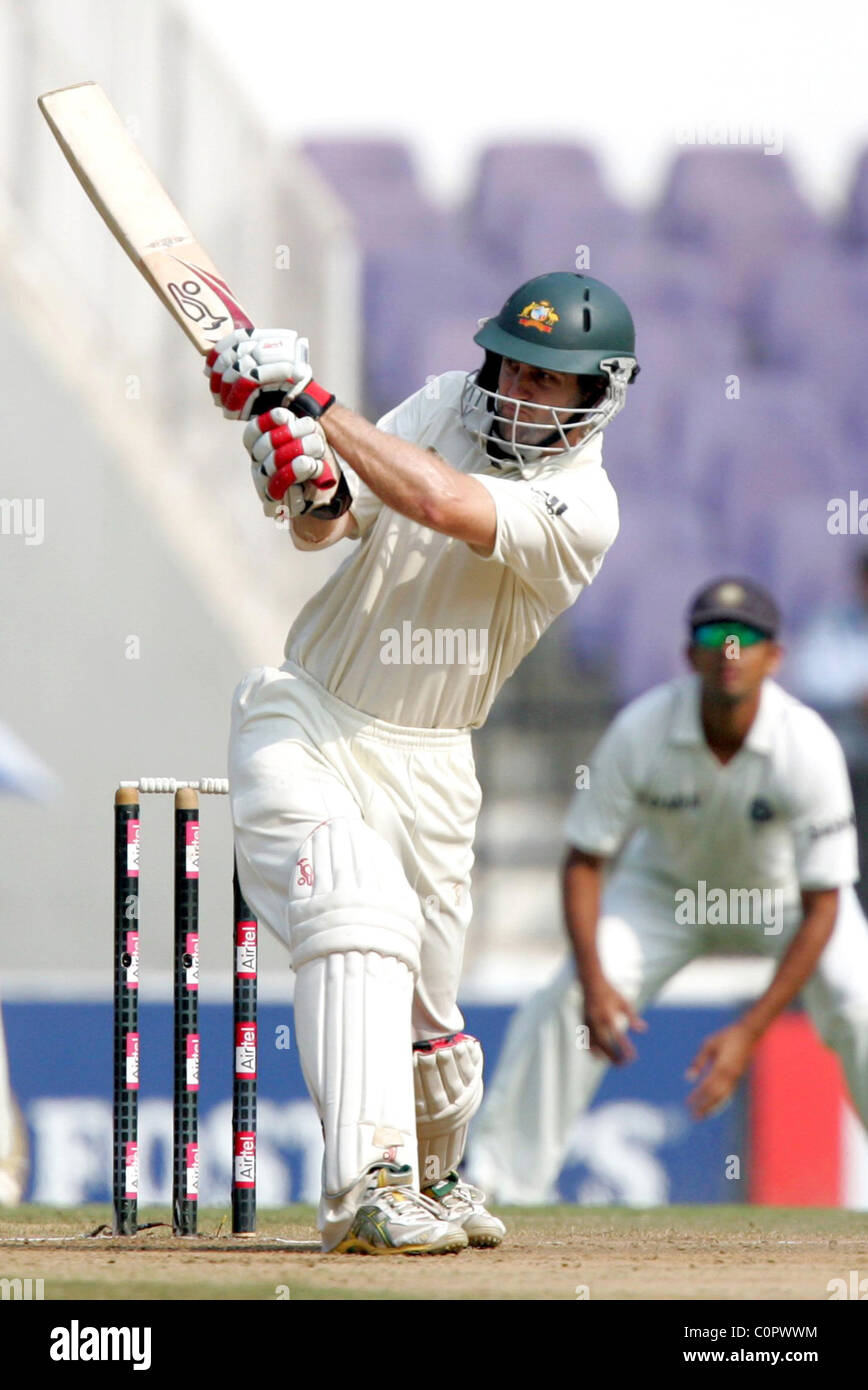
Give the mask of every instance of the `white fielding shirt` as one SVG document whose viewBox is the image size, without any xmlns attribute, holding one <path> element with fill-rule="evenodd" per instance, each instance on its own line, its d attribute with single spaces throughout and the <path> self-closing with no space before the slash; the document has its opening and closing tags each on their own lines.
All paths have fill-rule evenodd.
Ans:
<svg viewBox="0 0 868 1390">
<path fill-rule="evenodd" d="M 420 728 L 477 728 L 483 723 L 498 691 L 555 618 L 592 582 L 618 530 L 617 498 L 602 464 L 602 438 L 599 434 L 585 446 L 551 458 L 527 476 L 506 461 L 499 469 L 483 452 L 462 423 L 458 407 L 466 373 L 450 372 L 430 383 L 379 421 L 377 427 L 439 454 L 453 469 L 477 476 L 495 500 L 498 530 L 492 556 L 481 557 L 465 542 L 434 531 L 389 509 L 342 461 L 353 499 L 351 511 L 361 534 L 353 552 L 300 612 L 288 635 L 284 656 L 347 705 L 390 723 Z"/>
<path fill-rule="evenodd" d="M 622 709 L 599 743 L 589 766 L 588 787 L 575 792 L 565 823 L 566 841 L 587 853 L 611 858 L 623 848 L 613 878 L 652 880 L 664 888 L 694 888 L 702 880 L 711 888 L 781 888 L 785 909 L 798 911 L 801 889 L 829 889 L 851 884 L 858 879 L 857 841 L 850 784 L 841 745 L 821 717 L 769 679 L 764 682 L 758 713 L 741 749 L 725 766 L 709 749 L 700 721 L 700 679 L 693 673 L 651 690 Z"/>
</svg>

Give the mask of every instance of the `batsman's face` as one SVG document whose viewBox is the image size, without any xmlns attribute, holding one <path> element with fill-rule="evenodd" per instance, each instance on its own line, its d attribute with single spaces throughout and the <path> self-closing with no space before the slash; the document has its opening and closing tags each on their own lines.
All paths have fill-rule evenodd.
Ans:
<svg viewBox="0 0 868 1390">
<path fill-rule="evenodd" d="M 498 401 L 497 414 L 503 426 L 502 432 L 523 446 L 540 445 L 558 427 L 558 418 L 562 423 L 569 417 L 556 411 L 567 411 L 591 404 L 575 375 L 537 367 L 505 357 L 501 363 L 498 384 L 498 395 L 512 399 Z M 566 432 L 571 445 L 577 443 L 581 436 L 582 426 Z"/>
<path fill-rule="evenodd" d="M 694 642 L 687 649 L 688 660 L 701 679 L 704 694 L 721 703 L 736 703 L 754 698 L 765 679 L 775 674 L 779 668 L 783 653 L 779 644 L 771 640 L 764 640 L 749 644 L 730 639 L 718 647 L 705 647 Z"/>
</svg>

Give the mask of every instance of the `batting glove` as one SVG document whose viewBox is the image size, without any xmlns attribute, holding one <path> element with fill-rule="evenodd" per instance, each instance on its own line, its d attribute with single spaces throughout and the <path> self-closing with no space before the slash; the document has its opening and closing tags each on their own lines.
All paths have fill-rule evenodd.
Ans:
<svg viewBox="0 0 868 1390">
<path fill-rule="evenodd" d="M 205 370 L 214 403 L 220 407 L 225 418 L 248 420 L 261 413 L 264 393 L 278 392 L 296 414 L 317 418 L 334 402 L 334 397 L 312 380 L 308 341 L 292 330 L 238 329 L 221 341 L 207 354 Z"/>
<path fill-rule="evenodd" d="M 276 504 L 285 505 L 292 517 L 310 512 L 314 515 L 329 518 L 341 515 L 349 506 L 350 498 L 346 482 L 328 444 L 321 426 L 312 418 L 296 418 L 288 408 L 281 407 L 251 420 L 244 431 L 243 443 L 251 457 L 251 475 L 264 509 L 272 515 Z"/>
</svg>

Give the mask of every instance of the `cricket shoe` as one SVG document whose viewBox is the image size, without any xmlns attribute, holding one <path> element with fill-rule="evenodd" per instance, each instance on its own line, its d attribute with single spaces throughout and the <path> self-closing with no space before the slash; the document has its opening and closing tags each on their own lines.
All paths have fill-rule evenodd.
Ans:
<svg viewBox="0 0 868 1390">
<path fill-rule="evenodd" d="M 489 1248 L 498 1246 L 507 1232 L 503 1222 L 488 1211 L 485 1206 L 485 1194 L 478 1188 L 462 1180 L 457 1172 L 453 1170 L 438 1183 L 425 1189 L 425 1195 L 433 1199 L 447 1219 L 460 1225 L 465 1230 L 470 1247 Z"/>
<path fill-rule="evenodd" d="M 468 1246 L 468 1237 L 461 1224 L 446 1216 L 438 1203 L 421 1194 L 412 1187 L 413 1171 L 408 1165 L 386 1164 L 372 1172 L 348 1232 L 336 1247 L 336 1252 L 382 1255 L 401 1254 L 441 1254 L 458 1252 Z"/>
</svg>

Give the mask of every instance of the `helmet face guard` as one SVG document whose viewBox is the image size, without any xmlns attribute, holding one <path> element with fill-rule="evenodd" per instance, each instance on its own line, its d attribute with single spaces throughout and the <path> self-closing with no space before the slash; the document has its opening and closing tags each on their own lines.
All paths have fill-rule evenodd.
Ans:
<svg viewBox="0 0 868 1390">
<path fill-rule="evenodd" d="M 490 352 L 482 368 L 468 375 L 461 396 L 460 409 L 462 422 L 484 451 L 495 457 L 499 455 L 514 459 L 520 468 L 537 466 L 567 451 L 584 445 L 604 429 L 623 407 L 629 385 L 638 370 L 635 358 L 614 357 L 600 360 L 601 394 L 595 404 L 562 406 L 543 405 L 502 394 L 491 380 L 493 370 L 499 376 L 500 359 Z M 521 410 L 534 412 L 534 419 L 520 419 Z"/>
<path fill-rule="evenodd" d="M 468 376 L 461 400 L 461 418 L 467 429 L 492 458 L 513 458 L 520 468 L 536 466 L 568 450 L 582 446 L 604 429 L 623 407 L 628 386 L 638 373 L 633 320 L 626 305 L 610 287 L 586 275 L 555 271 L 529 281 L 511 295 L 496 318 L 482 321 L 474 340 L 487 352 L 482 369 Z M 588 392 L 574 405 L 556 406 L 518 399 L 499 391 L 500 368 L 504 358 L 572 376 L 584 385 L 591 378 L 599 380 L 600 393 L 587 404 Z"/>
</svg>

